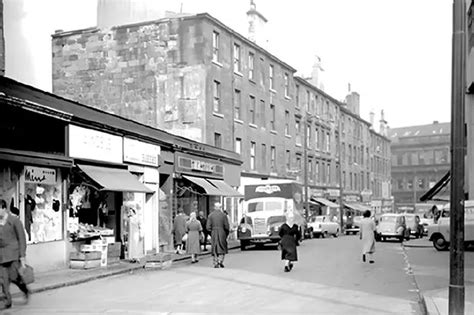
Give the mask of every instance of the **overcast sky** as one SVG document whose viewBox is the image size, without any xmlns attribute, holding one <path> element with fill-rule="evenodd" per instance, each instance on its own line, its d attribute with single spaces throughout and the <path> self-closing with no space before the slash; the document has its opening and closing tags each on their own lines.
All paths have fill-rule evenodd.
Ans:
<svg viewBox="0 0 474 315">
<path fill-rule="evenodd" d="M 323 60 L 325 91 L 337 99 L 343 100 L 348 90 L 348 84 L 361 95 L 361 116 L 369 121 L 369 111 L 374 110 L 378 121 L 382 109 L 391 128 L 430 123 L 435 120 L 442 122 L 450 122 L 452 10 L 452 1 L 444 0 L 270 0 L 255 0 L 258 9 L 268 20 L 267 28 L 270 33 L 270 52 L 298 70 L 298 75 L 309 76 L 316 54 Z M 4 9 L 6 48 L 6 75 L 45 90 L 51 91 L 51 35 L 56 29 L 71 30 L 96 26 L 96 0 L 4 0 Z M 192 13 L 207 12 L 243 35 L 247 35 L 247 23 L 246 12 L 249 8 L 249 0 L 156 0 L 164 10 L 179 11 L 182 5 L 183 12 Z"/>
</svg>

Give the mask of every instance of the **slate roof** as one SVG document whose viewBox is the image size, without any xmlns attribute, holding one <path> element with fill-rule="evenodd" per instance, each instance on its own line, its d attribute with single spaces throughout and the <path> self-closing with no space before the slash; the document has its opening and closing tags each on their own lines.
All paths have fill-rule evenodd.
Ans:
<svg viewBox="0 0 474 315">
<path fill-rule="evenodd" d="M 396 128 L 392 128 L 388 130 L 388 138 L 393 142 L 391 143 L 398 142 L 399 138 L 412 137 L 421 137 L 437 135 L 449 135 L 451 132 L 451 126 L 450 122 L 441 123 L 435 122 L 434 123 L 425 125 L 412 126 Z"/>
</svg>

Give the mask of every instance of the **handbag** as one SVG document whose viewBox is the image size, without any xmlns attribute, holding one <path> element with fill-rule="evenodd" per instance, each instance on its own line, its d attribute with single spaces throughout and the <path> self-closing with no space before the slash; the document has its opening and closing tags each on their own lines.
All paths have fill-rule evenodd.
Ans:
<svg viewBox="0 0 474 315">
<path fill-rule="evenodd" d="M 188 233 L 184 234 L 182 238 L 182 242 L 186 242 L 188 238 L 188 234 L 186 234 Z"/>
<path fill-rule="evenodd" d="M 34 282 L 34 268 L 29 265 L 25 264 L 25 266 L 20 267 L 19 272 L 20 275 L 22 279 L 25 284 L 30 284 Z"/>
</svg>

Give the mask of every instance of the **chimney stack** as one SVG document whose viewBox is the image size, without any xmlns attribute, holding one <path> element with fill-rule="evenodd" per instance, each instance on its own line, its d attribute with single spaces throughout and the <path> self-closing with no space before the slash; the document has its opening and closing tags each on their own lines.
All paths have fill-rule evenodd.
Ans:
<svg viewBox="0 0 474 315">
<path fill-rule="evenodd" d="M 322 67 L 321 59 L 317 54 L 315 57 L 315 61 L 313 65 L 311 77 L 310 82 L 313 85 L 322 90 L 324 90 L 324 86 L 322 78 L 322 72 L 324 72 L 324 70 Z"/>
<path fill-rule="evenodd" d="M 248 36 L 249 40 L 264 48 L 268 45 L 268 40 L 265 28 L 265 25 L 268 21 L 261 13 L 257 11 L 255 2 L 252 0 L 250 2 L 250 8 L 247 12 L 247 16 L 249 25 L 248 30 Z"/>
<path fill-rule="evenodd" d="M 381 114 L 380 123 L 379 133 L 384 136 L 387 136 L 387 130 L 386 125 L 387 127 L 387 122 L 384 117 L 384 110 L 381 110 Z"/>
<path fill-rule="evenodd" d="M 369 115 L 370 119 L 371 128 L 374 129 L 374 125 L 375 113 L 374 114 L 373 110 L 371 110 Z"/>
</svg>

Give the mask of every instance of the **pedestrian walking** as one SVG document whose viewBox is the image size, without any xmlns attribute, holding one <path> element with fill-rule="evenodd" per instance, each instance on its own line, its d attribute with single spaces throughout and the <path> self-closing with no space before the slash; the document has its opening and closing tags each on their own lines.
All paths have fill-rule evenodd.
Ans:
<svg viewBox="0 0 474 315">
<path fill-rule="evenodd" d="M 281 238 L 280 242 L 281 250 L 281 258 L 284 262 L 284 271 L 287 272 L 291 271 L 293 267 L 293 262 L 297 262 L 297 247 L 298 241 L 301 237 L 299 228 L 295 221 L 294 214 L 292 211 L 286 213 L 286 222 L 282 224 L 279 230 L 279 235 Z"/>
<path fill-rule="evenodd" d="M 17 285 L 19 289 L 23 292 L 26 301 L 28 301 L 29 295 L 29 290 L 22 277 L 23 268 L 25 267 L 26 243 L 26 239 L 23 225 L 18 217 L 7 212 L 7 204 L 5 200 L 0 199 L 0 285 L 6 301 L 4 307 L 9 309 L 12 305 L 12 302 L 10 290 L 10 283 L 12 282 Z"/>
<path fill-rule="evenodd" d="M 201 244 L 203 247 L 203 251 L 207 251 L 207 241 L 209 233 L 208 233 L 206 225 L 207 221 L 205 217 L 204 218 L 204 213 L 203 211 L 199 211 L 199 216 L 198 214 L 197 219 L 201 224 L 202 228 L 202 232 L 203 236 L 201 240 Z"/>
<path fill-rule="evenodd" d="M 183 236 L 185 235 L 186 231 L 186 223 L 187 219 L 182 209 L 183 208 L 178 208 L 178 212 L 173 222 L 173 229 L 174 239 L 176 251 L 177 254 L 181 253 L 181 252 L 183 248 Z"/>
<path fill-rule="evenodd" d="M 206 226 L 207 230 L 211 233 L 211 250 L 214 264 L 214 268 L 224 268 L 224 258 L 228 251 L 227 237 L 228 237 L 230 229 L 228 219 L 226 215 L 222 211 L 222 207 L 221 203 L 217 202 L 214 205 L 214 210 L 208 217 Z"/>
<path fill-rule="evenodd" d="M 360 224 L 360 239 L 363 241 L 362 246 L 362 259 L 364 263 L 368 259 L 370 264 L 374 263 L 373 255 L 375 252 L 375 234 L 376 226 L 374 220 L 370 219 L 371 213 L 368 209 L 363 213 L 363 217 Z"/>
<path fill-rule="evenodd" d="M 197 256 L 200 254 L 200 240 L 202 233 L 202 228 L 201 223 L 197 220 L 195 212 L 191 212 L 189 220 L 186 223 L 186 232 L 188 235 L 186 245 L 186 253 L 191 255 L 191 262 L 194 263 L 198 262 Z"/>
</svg>

